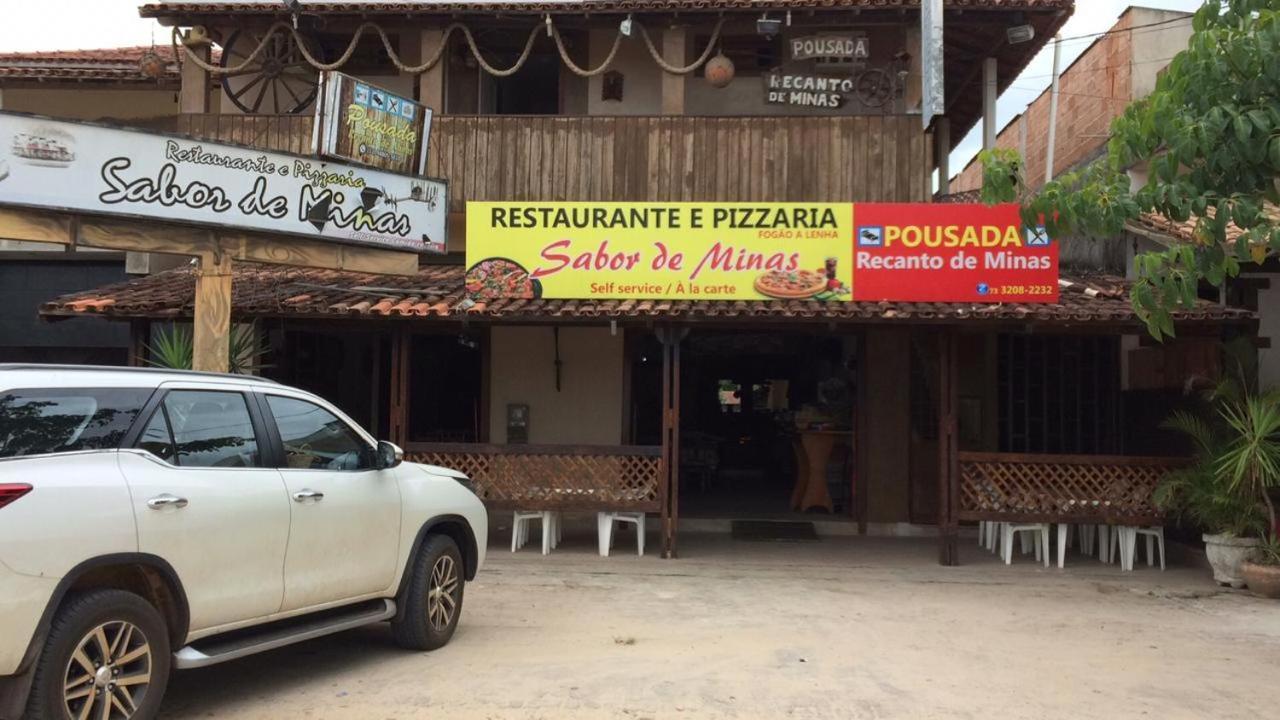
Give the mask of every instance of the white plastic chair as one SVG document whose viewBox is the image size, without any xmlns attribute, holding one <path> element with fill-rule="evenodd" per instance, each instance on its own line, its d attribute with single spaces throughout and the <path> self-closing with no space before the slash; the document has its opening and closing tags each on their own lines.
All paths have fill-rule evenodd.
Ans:
<svg viewBox="0 0 1280 720">
<path fill-rule="evenodd" d="M 1132 526 L 1124 526 L 1117 528 L 1113 541 L 1113 552 L 1118 552 L 1122 570 L 1132 571 L 1136 557 L 1136 542 L 1139 535 L 1146 537 L 1146 559 L 1149 567 L 1154 566 L 1155 554 L 1157 543 L 1159 552 L 1161 571 L 1166 569 L 1165 545 L 1163 527 L 1151 527 L 1147 528 Z"/>
<path fill-rule="evenodd" d="M 599 541 L 599 555 L 607 558 L 613 543 L 614 527 L 616 522 L 633 523 L 636 527 L 638 556 L 643 556 L 644 552 L 646 521 L 644 512 L 599 512 L 597 516 Z"/>
<path fill-rule="evenodd" d="M 1045 567 L 1049 567 L 1049 523 L 1018 524 L 1010 523 L 1004 523 L 1002 534 L 1002 546 L 1005 564 L 1011 564 L 1013 553 L 1013 542 L 1016 536 L 1021 533 L 1031 533 L 1033 538 L 1036 560 L 1044 563 Z"/>
<path fill-rule="evenodd" d="M 1079 548 L 1082 554 L 1088 556 L 1093 554 L 1093 550 L 1097 533 L 1097 526 L 1093 524 L 1080 524 L 1077 528 L 1079 543 Z"/>
<path fill-rule="evenodd" d="M 994 553 L 999 553 L 1000 539 L 1003 523 L 996 521 L 985 521 L 985 526 L 981 528 L 980 539 L 984 548 L 988 551 Z"/>
<path fill-rule="evenodd" d="M 513 515 L 512 540 L 512 552 L 515 552 L 527 543 L 529 535 L 529 527 L 535 519 L 541 523 L 542 554 L 546 555 L 557 546 L 562 536 L 562 527 L 560 513 L 555 511 L 515 511 Z"/>
</svg>

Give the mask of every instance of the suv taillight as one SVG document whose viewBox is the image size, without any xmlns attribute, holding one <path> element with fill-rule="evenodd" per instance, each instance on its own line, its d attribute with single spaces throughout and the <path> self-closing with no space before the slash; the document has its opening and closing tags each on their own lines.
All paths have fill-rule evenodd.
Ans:
<svg viewBox="0 0 1280 720">
<path fill-rule="evenodd" d="M 18 499 L 32 490 L 32 486 L 28 484 L 16 483 L 0 483 L 0 508 L 4 507 Z"/>
</svg>

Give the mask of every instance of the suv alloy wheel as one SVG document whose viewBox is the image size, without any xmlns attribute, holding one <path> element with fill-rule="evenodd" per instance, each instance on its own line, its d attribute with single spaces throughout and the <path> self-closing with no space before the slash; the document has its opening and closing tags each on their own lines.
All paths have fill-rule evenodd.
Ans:
<svg viewBox="0 0 1280 720">
<path fill-rule="evenodd" d="M 33 720 L 49 718 L 92 718 L 96 720 L 115 720 L 153 717 L 158 709 L 170 669 L 170 650 L 167 630 L 158 612 L 140 596 L 121 590 L 96 590 L 70 597 L 57 612 L 36 668 L 33 691 L 29 699 L 28 716 Z"/>
<path fill-rule="evenodd" d="M 429 535 L 415 558 L 412 575 L 400 604 L 400 612 L 391 624 L 395 641 L 402 647 L 420 650 L 434 650 L 448 643 L 456 629 L 462 606 L 465 581 L 461 575 L 462 560 L 460 551 L 453 539 L 444 535 Z"/>
</svg>

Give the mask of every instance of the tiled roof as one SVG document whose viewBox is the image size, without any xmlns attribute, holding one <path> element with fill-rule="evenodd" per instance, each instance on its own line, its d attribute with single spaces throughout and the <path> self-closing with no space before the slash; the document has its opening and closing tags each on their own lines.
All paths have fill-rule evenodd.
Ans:
<svg viewBox="0 0 1280 720">
<path fill-rule="evenodd" d="M 981 189 L 960 191 L 948 194 L 941 194 L 935 195 L 934 201 L 941 203 L 964 204 L 972 204 L 981 203 Z"/>
<path fill-rule="evenodd" d="M 478 320 L 557 320 L 654 319 L 752 321 L 986 321 L 1055 324 L 1137 324 L 1123 280 L 1103 276 L 1064 280 L 1059 304 L 1014 304 L 774 301 L 721 302 L 644 300 L 500 300 L 463 308 L 463 266 L 424 266 L 416 276 L 397 277 L 337 271 L 285 268 L 240 262 L 233 271 L 233 312 L 237 317 L 416 318 L 468 318 Z M 94 315 L 117 318 L 145 317 L 162 318 L 191 316 L 195 281 L 192 269 L 183 268 L 53 299 L 39 309 L 46 317 Z M 1194 309 L 1175 312 L 1178 322 L 1246 322 L 1253 317 L 1248 311 L 1203 302 Z"/>
<path fill-rule="evenodd" d="M 415 2 L 375 0 L 338 2 L 303 0 L 304 13 L 377 13 L 381 14 L 483 12 L 550 12 L 713 11 L 729 9 L 754 10 L 794 8 L 887 8 L 918 7 L 921 0 L 421 0 Z M 288 13 L 283 2 L 227 1 L 218 2 L 148 2 L 138 9 L 143 18 L 181 15 L 240 13 L 282 15 Z M 945 0 L 946 6 L 967 9 L 1025 10 L 1032 9 L 1065 10 L 1074 7 L 1074 0 Z"/>
<path fill-rule="evenodd" d="M 164 72 L 159 80 L 178 80 L 180 67 L 173 60 L 172 46 L 131 46 L 133 47 L 0 53 L 0 79 L 39 80 L 118 81 L 156 82 L 156 78 L 148 78 L 141 72 L 140 62 L 148 52 L 155 52 L 165 63 Z"/>
<path fill-rule="evenodd" d="M 1145 213 L 1136 220 L 1129 223 L 1129 228 L 1141 234 L 1157 234 L 1179 243 L 1197 243 L 1196 228 L 1199 217 L 1192 215 L 1185 221 L 1179 222 L 1154 213 Z M 1268 204 L 1263 207 L 1263 216 L 1272 225 L 1280 225 L 1280 207 Z M 1228 223 L 1226 230 L 1226 241 L 1233 244 L 1243 231 L 1233 223 Z M 1213 207 L 1209 210 L 1212 217 Z"/>
</svg>

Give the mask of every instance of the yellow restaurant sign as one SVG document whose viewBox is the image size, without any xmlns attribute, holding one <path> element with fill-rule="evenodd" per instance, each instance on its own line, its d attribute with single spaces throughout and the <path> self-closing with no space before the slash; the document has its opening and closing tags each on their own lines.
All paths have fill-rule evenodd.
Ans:
<svg viewBox="0 0 1280 720">
<path fill-rule="evenodd" d="M 467 204 L 467 291 L 477 302 L 497 298 L 869 301 L 1018 303 L 1050 303 L 1058 300 L 1058 246 L 1042 228 L 1024 228 L 1017 205 L 847 203 L 474 203 Z"/>
<path fill-rule="evenodd" d="M 849 300 L 852 286 L 853 214 L 850 203 L 545 203 L 475 202 L 467 204 L 467 290 L 477 300 L 496 298 L 752 300 L 787 299 Z"/>
</svg>

